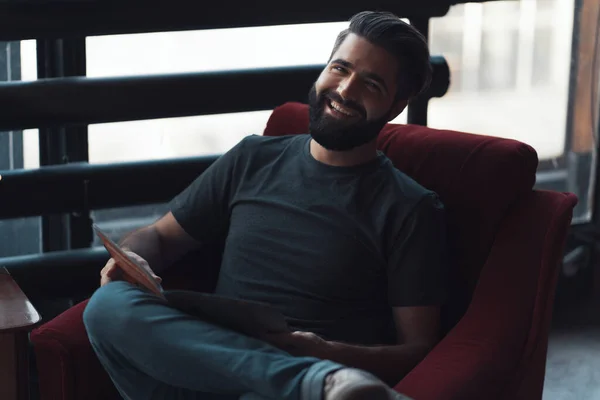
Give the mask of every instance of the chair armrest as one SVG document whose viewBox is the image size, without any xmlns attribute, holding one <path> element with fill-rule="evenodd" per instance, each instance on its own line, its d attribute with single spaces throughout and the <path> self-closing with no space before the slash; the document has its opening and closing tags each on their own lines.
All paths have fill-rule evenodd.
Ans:
<svg viewBox="0 0 600 400">
<path fill-rule="evenodd" d="M 40 396 L 41 400 L 69 400 L 88 399 L 92 400 L 113 399 L 120 399 L 118 393 L 109 377 L 100 364 L 89 342 L 82 318 L 87 300 L 72 307 L 45 324 L 32 331 L 30 338 L 34 346 L 39 380 Z"/>
<path fill-rule="evenodd" d="M 461 320 L 415 369 L 408 374 L 394 389 L 420 400 L 462 399 L 541 399 L 548 334 L 559 267 L 576 197 L 570 194 L 540 191 L 534 191 L 516 205 L 502 223 L 486 263 L 482 270 L 469 307 Z"/>
</svg>

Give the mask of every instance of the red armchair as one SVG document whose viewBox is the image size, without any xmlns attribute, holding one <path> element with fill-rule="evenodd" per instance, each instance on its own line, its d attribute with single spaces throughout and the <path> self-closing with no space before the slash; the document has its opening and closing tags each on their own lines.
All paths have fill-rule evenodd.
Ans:
<svg viewBox="0 0 600 400">
<path fill-rule="evenodd" d="M 388 124 L 380 136 L 379 146 L 401 170 L 440 195 L 447 208 L 451 249 L 456 267 L 454 287 L 456 295 L 444 310 L 447 333 L 443 339 L 420 364 L 397 384 L 396 389 L 418 400 L 457 399 L 541 399 L 544 379 L 548 334 L 559 265 L 576 198 L 573 194 L 532 190 L 537 166 L 537 155 L 531 147 L 516 141 L 416 126 Z M 42 400 L 111 399 L 119 396 L 92 352 L 82 322 L 82 313 L 86 302 L 82 302 L 34 330 L 31 335 L 37 360 Z M 264 135 L 300 134 L 306 131 L 308 124 L 307 106 L 289 102 L 274 111 L 265 130 Z M 192 269 L 189 263 L 172 269 L 164 279 L 166 286 L 183 287 L 182 282 L 210 285 L 216 275 L 219 251 L 209 251 L 214 268 L 201 268 L 212 276 L 208 279 L 198 276 L 199 268 Z"/>
</svg>

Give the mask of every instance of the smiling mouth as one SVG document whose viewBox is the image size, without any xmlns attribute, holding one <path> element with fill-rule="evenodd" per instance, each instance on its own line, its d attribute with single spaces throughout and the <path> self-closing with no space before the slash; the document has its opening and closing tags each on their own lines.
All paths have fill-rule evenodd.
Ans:
<svg viewBox="0 0 600 400">
<path fill-rule="evenodd" d="M 358 117 L 360 114 L 356 111 L 348 108 L 333 100 L 329 99 L 327 101 L 327 105 L 330 111 L 334 114 L 341 117 L 349 118 Z"/>
</svg>

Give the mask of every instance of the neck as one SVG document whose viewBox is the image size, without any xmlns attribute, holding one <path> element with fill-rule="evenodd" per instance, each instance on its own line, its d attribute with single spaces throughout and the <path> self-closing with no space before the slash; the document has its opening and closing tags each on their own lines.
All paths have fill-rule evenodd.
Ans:
<svg viewBox="0 0 600 400">
<path fill-rule="evenodd" d="M 376 140 L 350 150 L 344 151 L 334 151 L 326 149 L 313 139 L 311 139 L 310 146 L 310 152 L 314 159 L 322 163 L 333 166 L 347 167 L 364 164 L 376 158 L 377 156 Z"/>
</svg>

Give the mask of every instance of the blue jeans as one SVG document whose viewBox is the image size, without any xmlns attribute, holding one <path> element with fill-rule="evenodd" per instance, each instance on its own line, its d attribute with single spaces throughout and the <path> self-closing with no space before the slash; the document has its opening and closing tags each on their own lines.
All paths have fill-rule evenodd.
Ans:
<svg viewBox="0 0 600 400">
<path fill-rule="evenodd" d="M 128 400 L 166 399 L 181 400 L 195 399 L 210 400 L 264 400 L 268 399 L 295 400 L 321 400 L 325 375 L 344 367 L 334 362 L 308 357 L 293 357 L 288 353 L 264 342 L 200 320 L 167 306 L 155 296 L 125 282 L 120 281 L 110 283 L 98 289 L 91 298 L 83 314 L 84 323 L 93 349 L 121 395 Z"/>
</svg>

